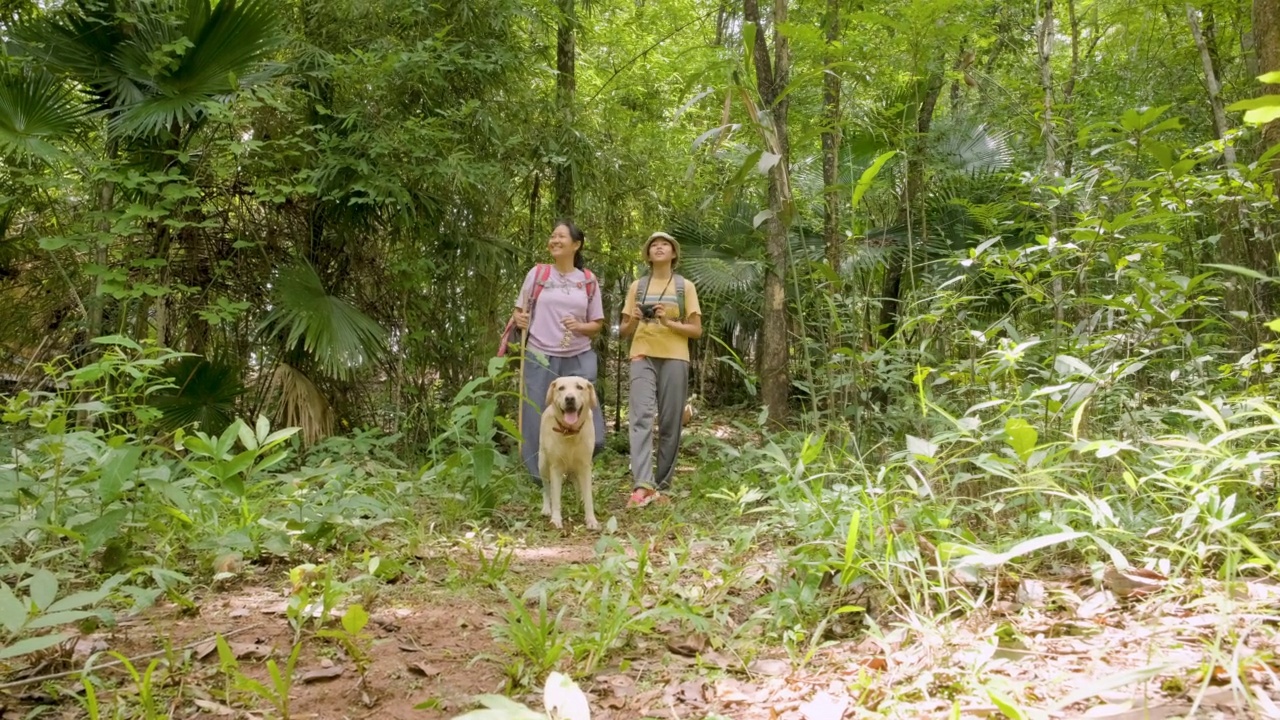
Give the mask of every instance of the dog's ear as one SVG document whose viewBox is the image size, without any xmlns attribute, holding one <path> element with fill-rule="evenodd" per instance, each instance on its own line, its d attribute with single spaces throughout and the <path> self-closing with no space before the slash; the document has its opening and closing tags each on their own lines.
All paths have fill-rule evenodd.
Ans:
<svg viewBox="0 0 1280 720">
<path fill-rule="evenodd" d="M 553 380 L 549 385 L 544 403 L 544 407 L 552 405 L 556 395 L 558 383 L 558 380 Z"/>
<path fill-rule="evenodd" d="M 598 400 L 595 387 L 593 383 L 588 383 L 588 393 L 589 391 L 588 404 L 592 410 L 599 408 Z"/>
</svg>

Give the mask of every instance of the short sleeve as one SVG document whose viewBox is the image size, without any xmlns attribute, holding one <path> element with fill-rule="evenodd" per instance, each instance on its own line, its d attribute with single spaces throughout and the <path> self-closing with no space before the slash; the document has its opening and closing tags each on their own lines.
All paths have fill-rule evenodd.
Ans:
<svg viewBox="0 0 1280 720">
<path fill-rule="evenodd" d="M 638 281 L 632 281 L 628 289 L 623 309 L 623 314 L 629 316 L 634 315 L 637 311 L 636 294 L 638 287 Z"/>
<path fill-rule="evenodd" d="M 685 279 L 685 316 L 701 315 L 700 307 L 697 293 L 695 285 L 690 281 Z"/>
<path fill-rule="evenodd" d="M 530 296 L 535 282 L 537 270 L 536 264 L 527 274 L 519 294 L 516 299 L 514 305 L 516 309 L 525 310 L 526 301 Z"/>
</svg>

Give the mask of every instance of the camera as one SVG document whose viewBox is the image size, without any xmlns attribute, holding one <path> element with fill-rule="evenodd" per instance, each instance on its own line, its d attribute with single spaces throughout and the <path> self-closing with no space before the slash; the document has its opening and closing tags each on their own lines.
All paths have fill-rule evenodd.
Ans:
<svg viewBox="0 0 1280 720">
<path fill-rule="evenodd" d="M 656 317 L 656 310 L 658 306 L 653 304 L 640 305 L 640 310 L 643 318 L 650 321 Z"/>
</svg>

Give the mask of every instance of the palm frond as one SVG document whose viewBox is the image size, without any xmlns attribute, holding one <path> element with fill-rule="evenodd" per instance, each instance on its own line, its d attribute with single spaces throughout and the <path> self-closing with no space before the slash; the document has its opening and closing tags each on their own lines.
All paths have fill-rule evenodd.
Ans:
<svg viewBox="0 0 1280 720">
<path fill-rule="evenodd" d="M 387 339 L 385 330 L 361 311 L 341 298 L 328 294 L 315 270 L 308 264 L 302 263 L 282 270 L 274 283 L 274 309 L 263 319 L 260 330 L 264 333 L 283 336 L 286 348 L 291 349 L 301 346 L 315 361 L 323 372 L 338 379 L 348 379 L 360 368 L 379 357 L 386 351 Z"/>
<path fill-rule="evenodd" d="M 332 433 L 334 414 L 332 408 L 322 392 L 302 371 L 286 363 L 280 363 L 271 376 L 269 391 L 275 398 L 274 420 L 280 427 L 299 427 L 305 444 L 313 444 Z"/>
<path fill-rule="evenodd" d="M 680 272 L 694 282 L 700 293 L 711 296 L 732 294 L 746 292 L 759 285 L 763 276 L 763 265 L 760 261 L 726 257 L 717 252 L 694 247 L 687 251 L 681 263 Z"/>
<path fill-rule="evenodd" d="M 0 151 L 7 155 L 21 159 L 51 159 L 60 153 L 53 141 L 72 135 L 77 129 L 86 112 L 86 107 L 69 88 L 47 73 L 34 73 L 23 77 L 7 77 L 0 79 Z"/>
<path fill-rule="evenodd" d="M 153 134 L 162 132 L 176 124 L 199 122 L 204 113 L 203 103 L 213 98 L 231 94 L 241 86 L 258 82 L 271 72 L 260 67 L 267 54 L 284 42 L 275 5 L 261 0 L 224 0 L 212 8 L 207 0 L 187 0 L 185 16 L 176 34 L 164 23 L 155 23 L 151 32 L 139 34 L 138 49 L 144 52 L 154 74 L 147 79 L 151 90 L 144 98 L 121 107 L 114 121 L 121 131 L 131 134 Z M 175 42 L 191 43 L 175 66 L 163 66 L 155 73 L 155 54 Z"/>
<path fill-rule="evenodd" d="M 958 121 L 941 123 L 934 131 L 934 137 L 930 146 L 931 161 L 952 171 L 972 176 L 978 176 L 1004 170 L 1012 166 L 1013 152 L 1009 139 L 1011 134 L 1007 131 L 994 131 L 985 124 L 962 119 Z"/>
<path fill-rule="evenodd" d="M 150 396 L 150 404 L 163 412 L 161 426 L 170 430 L 197 424 L 203 432 L 219 434 L 236 418 L 236 399 L 246 390 L 239 380 L 237 369 L 228 363 L 211 361 L 200 356 L 180 358 L 166 368 L 164 374 L 173 379 L 174 387 L 158 391 Z"/>
</svg>

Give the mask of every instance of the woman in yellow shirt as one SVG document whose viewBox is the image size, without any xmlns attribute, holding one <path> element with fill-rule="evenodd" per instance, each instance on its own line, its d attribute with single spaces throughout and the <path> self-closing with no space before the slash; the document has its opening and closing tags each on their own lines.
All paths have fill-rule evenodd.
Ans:
<svg viewBox="0 0 1280 720">
<path fill-rule="evenodd" d="M 650 272 L 632 283 L 627 293 L 620 332 L 624 337 L 633 336 L 630 353 L 629 428 L 633 491 L 627 507 L 638 507 L 666 499 L 660 492 L 669 489 L 674 473 L 682 432 L 683 410 L 687 400 L 689 368 L 689 340 L 700 338 L 703 331 L 695 284 L 674 272 L 680 254 L 679 243 L 666 232 L 655 232 L 645 241 L 642 256 Z M 658 427 L 657 473 L 654 473 L 654 424 L 656 416 Z"/>
</svg>

